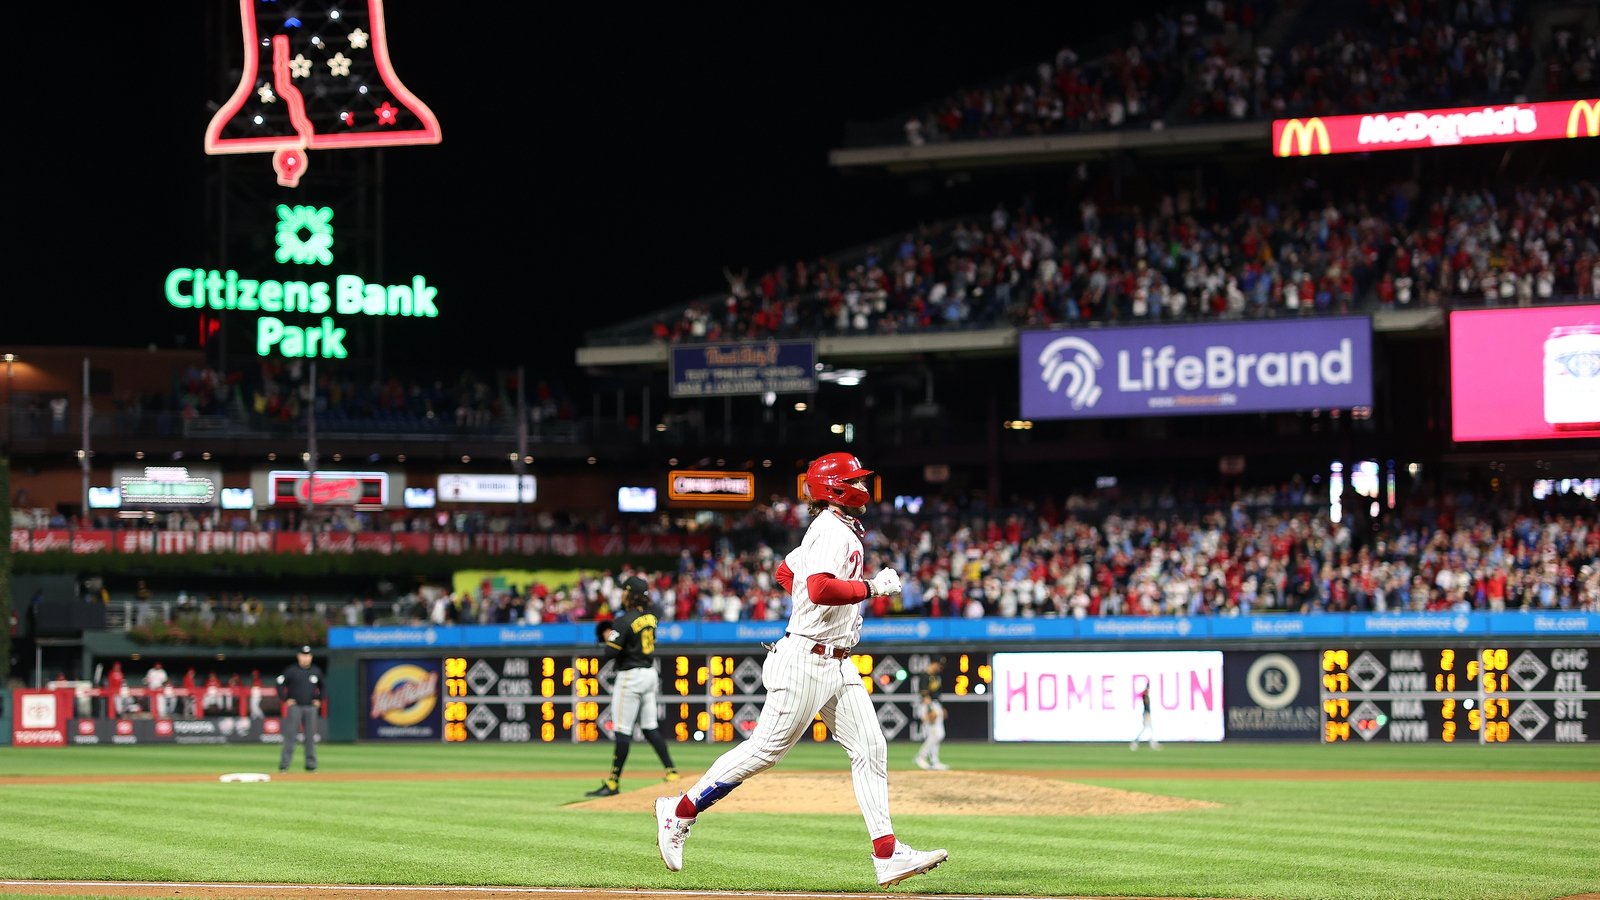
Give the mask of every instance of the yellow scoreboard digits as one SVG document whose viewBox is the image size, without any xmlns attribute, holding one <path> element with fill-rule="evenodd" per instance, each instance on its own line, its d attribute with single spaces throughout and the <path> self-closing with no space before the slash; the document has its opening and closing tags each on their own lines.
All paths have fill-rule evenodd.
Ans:
<svg viewBox="0 0 1600 900">
<path fill-rule="evenodd" d="M 1589 721 L 1600 718 L 1600 692 L 1591 689 L 1587 671 L 1590 647 L 1479 645 L 1407 649 L 1331 648 L 1322 650 L 1324 742 L 1417 741 L 1493 744 L 1542 741 L 1585 742 L 1600 739 L 1589 732 Z"/>
<path fill-rule="evenodd" d="M 611 662 L 593 654 L 520 654 L 508 648 L 506 656 L 465 654 L 442 657 L 439 699 L 446 743 L 498 742 L 573 743 L 606 740 L 613 670 Z M 747 738 L 766 696 L 760 674 L 767 655 L 760 650 L 699 655 L 663 652 L 659 657 L 662 675 L 661 730 L 670 740 L 681 742 L 733 743 Z M 924 651 L 892 649 L 871 654 L 854 654 L 850 661 L 878 706 L 894 706 L 902 715 L 886 714 L 883 721 L 891 741 L 911 738 L 916 693 L 911 680 L 888 663 L 907 669 L 910 657 Z M 987 653 L 951 653 L 946 668 L 956 670 L 945 684 L 949 703 L 951 735 L 978 738 L 988 734 L 987 702 L 992 673 Z M 811 724 L 811 738 L 817 742 L 831 740 L 831 732 L 818 717 Z"/>
</svg>

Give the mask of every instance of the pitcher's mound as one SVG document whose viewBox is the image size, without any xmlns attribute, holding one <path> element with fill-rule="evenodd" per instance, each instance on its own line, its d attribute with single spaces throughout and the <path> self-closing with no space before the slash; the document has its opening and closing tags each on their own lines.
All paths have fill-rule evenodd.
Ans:
<svg viewBox="0 0 1600 900">
<path fill-rule="evenodd" d="M 1012 773 L 946 771 L 942 772 L 894 772 L 889 780 L 892 812 L 905 815 L 950 814 L 1010 816 L 1090 816 L 1168 812 L 1217 807 L 1215 803 L 1094 786 Z M 858 814 L 849 772 L 767 772 L 751 779 L 716 804 L 717 812 Z M 626 791 L 618 795 L 570 804 L 569 808 L 605 811 L 652 811 L 655 797 L 674 795 L 693 785 L 698 775 L 685 772 L 683 780 L 674 785 L 662 784 Z"/>
</svg>

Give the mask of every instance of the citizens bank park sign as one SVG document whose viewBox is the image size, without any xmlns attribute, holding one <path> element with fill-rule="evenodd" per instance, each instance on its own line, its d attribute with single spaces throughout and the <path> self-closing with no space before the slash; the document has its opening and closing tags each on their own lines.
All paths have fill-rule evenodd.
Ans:
<svg viewBox="0 0 1600 900">
<path fill-rule="evenodd" d="M 1284 157 L 1541 140 L 1594 138 L 1600 135 L 1600 99 L 1572 100 L 1354 115 L 1280 119 L 1273 122 L 1271 144 L 1273 156 Z"/>
<path fill-rule="evenodd" d="M 421 275 L 414 276 L 409 283 L 388 285 L 368 282 L 355 274 L 339 274 L 330 279 L 280 279 L 247 277 L 232 269 L 175 268 L 165 278 L 165 297 L 170 306 L 180 309 L 257 314 L 254 345 L 257 356 L 267 357 L 344 359 L 349 355 L 344 343 L 348 331 L 330 315 L 388 318 L 435 318 L 440 314 L 435 302 L 439 291 Z M 275 262 L 301 266 L 332 265 L 334 243 L 332 208 L 279 205 L 277 209 Z M 308 323 L 295 316 L 312 317 Z"/>
<path fill-rule="evenodd" d="M 1021 416 L 1030 419 L 1133 417 L 1367 407 L 1372 403 L 1371 323 L 1367 317 L 1336 317 L 1313 320 L 1023 332 L 1019 337 Z"/>
<path fill-rule="evenodd" d="M 292 4 L 238 2 L 243 64 L 231 96 L 217 104 L 203 139 L 207 155 L 268 154 L 279 185 L 295 189 L 310 168 L 310 151 L 430 145 L 442 142 L 441 122 L 428 105 L 407 88 L 394 67 L 388 43 L 389 27 L 383 1 L 299 0 Z M 346 330 L 334 316 L 434 318 L 436 290 L 421 274 L 396 284 L 375 283 L 350 272 L 329 279 L 260 277 L 228 268 L 174 268 L 165 279 L 165 296 L 172 308 L 256 314 L 254 348 L 259 357 L 346 359 Z M 333 264 L 333 211 L 327 207 L 278 205 L 276 263 L 305 266 Z"/>
</svg>

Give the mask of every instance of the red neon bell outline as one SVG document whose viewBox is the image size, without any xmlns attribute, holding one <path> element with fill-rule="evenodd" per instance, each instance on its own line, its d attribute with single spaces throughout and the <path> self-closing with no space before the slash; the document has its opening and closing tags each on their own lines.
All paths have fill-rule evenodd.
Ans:
<svg viewBox="0 0 1600 900">
<path fill-rule="evenodd" d="M 421 121 L 420 129 L 386 132 L 318 134 L 306 115 L 304 98 L 290 76 L 288 38 L 284 35 L 273 36 L 273 85 L 285 102 L 296 134 L 222 140 L 221 129 L 240 110 L 254 90 L 258 72 L 259 43 L 252 0 L 239 0 L 244 44 L 244 63 L 240 81 L 232 96 L 214 116 L 206 129 L 204 148 L 207 155 L 271 152 L 279 184 L 295 188 L 308 165 L 306 150 L 436 144 L 443 139 L 436 115 L 403 85 L 394 71 L 388 53 L 383 0 L 367 0 L 373 59 L 386 90 Z"/>
</svg>

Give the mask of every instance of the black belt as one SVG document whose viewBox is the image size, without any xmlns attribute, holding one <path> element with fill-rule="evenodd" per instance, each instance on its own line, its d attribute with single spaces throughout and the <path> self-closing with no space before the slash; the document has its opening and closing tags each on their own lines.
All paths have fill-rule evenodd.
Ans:
<svg viewBox="0 0 1600 900">
<path fill-rule="evenodd" d="M 818 642 L 813 642 L 808 651 L 813 654 L 832 658 L 838 660 L 843 660 L 849 657 L 849 648 L 834 647 Z M 785 631 L 785 636 L 795 636 Z"/>
</svg>

